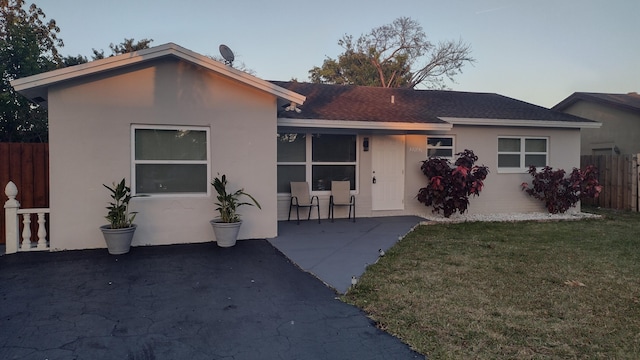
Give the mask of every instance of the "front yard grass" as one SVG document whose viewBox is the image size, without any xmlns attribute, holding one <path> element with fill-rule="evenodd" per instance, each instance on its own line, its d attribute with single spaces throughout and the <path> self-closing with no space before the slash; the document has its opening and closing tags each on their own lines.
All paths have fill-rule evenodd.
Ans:
<svg viewBox="0 0 640 360">
<path fill-rule="evenodd" d="M 379 262 L 369 267 L 356 286 L 344 296 L 344 300 L 361 308 L 383 329 L 400 338 L 417 351 L 433 359 L 533 359 L 542 358 L 637 359 L 640 353 L 640 214 L 636 213 L 583 209 L 603 215 L 602 219 L 550 222 L 488 223 L 484 222 L 428 225 L 419 227 L 388 251 Z"/>
</svg>

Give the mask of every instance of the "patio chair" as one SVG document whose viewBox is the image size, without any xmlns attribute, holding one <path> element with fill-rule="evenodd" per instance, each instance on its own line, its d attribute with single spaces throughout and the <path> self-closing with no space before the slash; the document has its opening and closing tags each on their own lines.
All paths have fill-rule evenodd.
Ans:
<svg viewBox="0 0 640 360">
<path fill-rule="evenodd" d="M 297 224 L 301 223 L 300 222 L 299 213 L 299 208 L 309 208 L 308 217 L 307 221 L 310 219 L 312 208 L 315 207 L 317 208 L 318 219 L 318 223 L 320 223 L 320 219 L 319 200 L 317 196 L 310 196 L 309 187 L 308 182 L 290 182 L 291 190 L 290 208 L 289 209 L 288 221 L 290 220 L 291 212 L 293 207 L 297 208 L 296 209 Z"/>
<path fill-rule="evenodd" d="M 356 220 L 355 209 L 355 196 L 350 194 L 350 181 L 331 181 L 331 193 L 329 203 L 329 217 L 333 223 L 334 219 L 334 206 L 349 206 L 349 213 L 348 218 L 351 219 L 352 209 L 353 211 L 353 222 L 357 221 Z"/>
</svg>

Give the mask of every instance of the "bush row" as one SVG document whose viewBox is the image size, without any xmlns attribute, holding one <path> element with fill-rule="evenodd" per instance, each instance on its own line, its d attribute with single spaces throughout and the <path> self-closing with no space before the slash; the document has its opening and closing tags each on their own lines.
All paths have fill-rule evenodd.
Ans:
<svg viewBox="0 0 640 360">
<path fill-rule="evenodd" d="M 416 198 L 422 203 L 433 208 L 434 213 L 442 213 L 447 218 L 457 212 L 464 213 L 468 208 L 470 196 L 479 196 L 489 172 L 488 167 L 475 165 L 478 159 L 472 150 L 467 149 L 455 155 L 458 157 L 453 165 L 447 158 L 433 157 L 422 162 L 421 169 L 423 173 L 427 178 L 427 185 L 419 190 Z M 595 166 L 591 165 L 582 170 L 574 168 L 567 178 L 564 169 L 555 170 L 547 165 L 539 172 L 535 166 L 530 166 L 528 172 L 533 178 L 530 185 L 526 182 L 521 184 L 521 189 L 531 196 L 544 202 L 548 211 L 553 214 L 566 212 L 569 208 L 574 207 L 581 199 L 598 197 L 602 188 L 598 182 L 598 170 Z"/>
</svg>

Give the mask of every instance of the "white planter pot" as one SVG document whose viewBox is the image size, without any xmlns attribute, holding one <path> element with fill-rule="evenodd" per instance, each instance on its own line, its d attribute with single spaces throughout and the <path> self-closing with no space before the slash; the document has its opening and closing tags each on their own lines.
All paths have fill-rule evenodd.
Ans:
<svg viewBox="0 0 640 360">
<path fill-rule="evenodd" d="M 137 224 L 132 224 L 131 227 L 118 229 L 111 229 L 109 225 L 104 225 L 99 228 L 102 232 L 108 249 L 109 254 L 116 255 L 124 254 L 129 252 L 134 233 L 137 227 Z"/>
<path fill-rule="evenodd" d="M 211 220 L 210 223 L 211 223 L 218 246 L 223 247 L 231 247 L 235 245 L 240 227 L 243 222 L 227 223 L 220 222 L 217 220 Z"/>
</svg>

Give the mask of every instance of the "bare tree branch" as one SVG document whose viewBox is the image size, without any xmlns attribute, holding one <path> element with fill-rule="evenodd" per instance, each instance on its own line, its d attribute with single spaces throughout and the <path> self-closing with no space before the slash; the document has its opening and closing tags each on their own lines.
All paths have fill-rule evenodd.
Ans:
<svg viewBox="0 0 640 360">
<path fill-rule="evenodd" d="M 352 35 L 344 35 L 337 43 L 346 50 L 336 60 L 328 58 L 321 67 L 314 67 L 310 72 L 310 78 L 316 82 L 341 83 L 387 87 L 414 87 L 421 84 L 431 88 L 443 88 L 445 78 L 452 81 L 466 63 L 473 63 L 470 46 L 461 40 L 441 42 L 436 46 L 427 39 L 422 27 L 418 22 L 408 17 L 401 17 L 388 24 L 372 29 L 369 33 L 362 35 L 355 41 Z M 421 64 L 416 70 L 416 64 Z M 361 61 L 366 59 L 366 64 Z"/>
<path fill-rule="evenodd" d="M 471 50 L 470 45 L 466 44 L 461 39 L 456 42 L 440 42 L 436 48 L 432 53 L 428 63 L 414 72 L 408 87 L 414 87 L 422 83 L 430 83 L 435 84 L 442 83 L 441 78 L 445 75 L 449 80 L 454 81 L 454 76 L 462 72 L 461 69 L 465 63 L 474 63 L 475 59 L 471 55 Z"/>
</svg>

